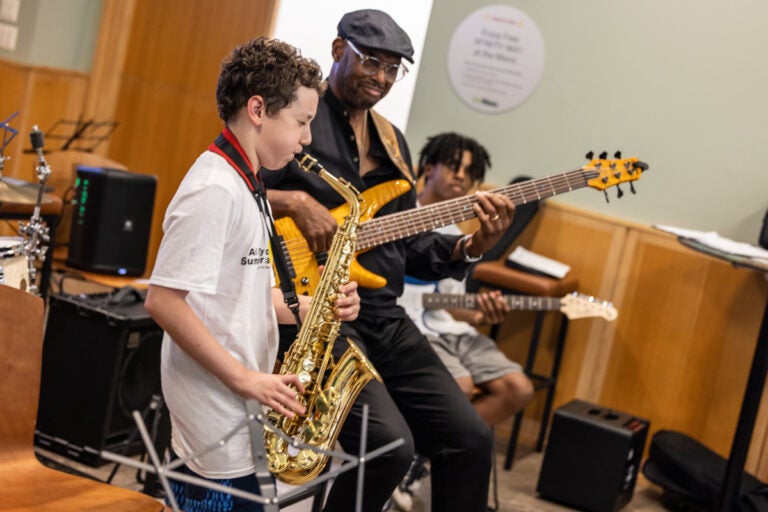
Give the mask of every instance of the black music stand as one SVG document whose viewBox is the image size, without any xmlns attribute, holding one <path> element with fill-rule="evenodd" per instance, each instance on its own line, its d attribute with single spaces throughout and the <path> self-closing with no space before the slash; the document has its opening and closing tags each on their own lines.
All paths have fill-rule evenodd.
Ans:
<svg viewBox="0 0 768 512">
<path fill-rule="evenodd" d="M 44 150 L 44 152 L 73 150 L 91 153 L 103 142 L 107 140 L 117 127 L 118 123 L 114 121 L 96 121 L 92 119 L 85 120 L 81 117 L 76 120 L 64 119 L 57 120 L 45 133 L 45 139 L 50 141 L 53 140 L 62 141 L 60 148 L 53 150 Z M 34 149 L 24 149 L 24 153 L 31 153 L 35 151 Z"/>
<path fill-rule="evenodd" d="M 768 371 L 768 303 L 767 303 L 753 356 L 752 363 L 733 440 L 729 457 L 727 463 L 719 501 L 715 512 L 731 512 L 736 510 L 744 467 Z M 729 262 L 736 266 L 754 270 L 768 274 L 768 265 L 747 257 L 728 253 L 691 238 L 678 236 L 678 240 L 682 245 L 703 253 Z"/>
</svg>

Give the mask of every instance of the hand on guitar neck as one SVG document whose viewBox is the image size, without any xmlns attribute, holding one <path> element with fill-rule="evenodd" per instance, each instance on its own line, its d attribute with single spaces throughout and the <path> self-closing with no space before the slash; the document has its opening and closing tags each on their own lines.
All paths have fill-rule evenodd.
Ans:
<svg viewBox="0 0 768 512">
<path fill-rule="evenodd" d="M 452 260 L 459 260 L 467 256 L 471 258 L 479 258 L 484 253 L 495 245 L 510 225 L 513 219 L 515 206 L 509 197 L 499 193 L 477 192 L 473 196 L 475 200 L 472 206 L 474 216 L 478 219 L 480 226 L 465 242 L 458 242 Z"/>
<path fill-rule="evenodd" d="M 494 290 L 489 292 L 477 293 L 473 308 L 459 308 L 455 309 L 451 307 L 445 307 L 456 320 L 464 321 L 474 326 L 493 325 L 502 322 L 511 309 L 507 301 L 499 290 Z"/>
</svg>

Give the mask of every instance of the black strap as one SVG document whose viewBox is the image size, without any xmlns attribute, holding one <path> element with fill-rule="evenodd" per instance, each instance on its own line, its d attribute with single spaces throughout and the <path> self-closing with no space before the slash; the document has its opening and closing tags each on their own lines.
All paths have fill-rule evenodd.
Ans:
<svg viewBox="0 0 768 512">
<path fill-rule="evenodd" d="M 245 182 L 252 194 L 261 212 L 267 220 L 270 244 L 274 263 L 280 282 L 280 288 L 283 294 L 284 300 L 289 309 L 293 313 L 298 327 L 302 326 L 299 316 L 299 303 L 294 283 L 295 271 L 286 249 L 283 237 L 277 234 L 271 212 L 267 204 L 266 193 L 258 176 L 254 174 L 248 161 L 228 139 L 227 134 L 236 141 L 233 134 L 226 128 L 208 148 L 225 158 Z"/>
</svg>

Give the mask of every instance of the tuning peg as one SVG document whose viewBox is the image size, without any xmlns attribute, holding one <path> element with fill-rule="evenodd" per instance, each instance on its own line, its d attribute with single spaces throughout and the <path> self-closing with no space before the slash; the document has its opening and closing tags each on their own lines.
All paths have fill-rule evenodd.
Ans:
<svg viewBox="0 0 768 512">
<path fill-rule="evenodd" d="M 604 151 L 600 153 L 599 157 L 601 160 L 605 160 L 607 157 L 607 153 L 608 152 Z"/>
<path fill-rule="evenodd" d="M 614 153 L 614 157 L 617 159 L 621 159 L 621 155 L 622 155 L 621 151 L 617 151 Z"/>
<path fill-rule="evenodd" d="M 594 155 L 593 151 L 589 151 L 586 155 L 585 158 L 588 160 L 592 160 Z"/>
<path fill-rule="evenodd" d="M 631 193 L 634 194 L 636 194 L 636 192 L 632 182 L 629 183 Z"/>
<path fill-rule="evenodd" d="M 622 198 L 624 194 L 623 190 L 621 189 L 619 185 L 616 186 L 617 190 L 617 198 Z"/>
<path fill-rule="evenodd" d="M 603 190 L 606 202 L 607 203 L 609 203 L 609 196 L 606 189 Z"/>
</svg>

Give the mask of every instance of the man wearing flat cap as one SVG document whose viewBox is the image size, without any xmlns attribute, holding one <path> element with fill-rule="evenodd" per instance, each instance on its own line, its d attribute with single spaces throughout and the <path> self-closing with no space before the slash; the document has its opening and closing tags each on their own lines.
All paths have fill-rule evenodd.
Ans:
<svg viewBox="0 0 768 512">
<path fill-rule="evenodd" d="M 383 378 L 383 383 L 372 381 L 364 387 L 343 426 L 338 440 L 346 453 L 359 454 L 363 403 L 369 405 L 367 452 L 402 437 L 406 443 L 379 457 L 366 461 L 362 511 L 379 512 L 405 474 L 416 452 L 431 460 L 432 511 L 480 512 L 486 510 L 493 436 L 424 337 L 396 301 L 403 290 L 405 273 L 430 282 L 447 277 L 463 278 L 471 262 L 495 244 L 511 221 L 514 207 L 506 197 L 480 193 L 473 208 L 482 227 L 468 237 L 438 234 L 426 223 L 422 231 L 407 237 L 402 231 L 413 227 L 407 224 L 369 250 L 356 255 L 363 270 L 385 279 L 385 283 L 367 283 L 352 271 L 351 279 L 360 283 L 361 311 L 356 321 L 343 324 L 334 348 L 336 358 L 347 348 L 347 336 L 363 350 Z M 311 126 L 312 143 L 304 149 L 334 175 L 350 182 L 374 209 L 376 219 L 416 208 L 415 188 L 404 191 L 395 185 L 412 182 L 410 151 L 402 133 L 372 109 L 408 71 L 404 60 L 413 63 L 413 48 L 409 37 L 387 13 L 367 8 L 345 14 L 338 23 L 338 35 L 331 44 L 333 63 L 328 79 L 329 86 Z M 293 163 L 281 171 L 263 174 L 275 217 L 291 216 L 311 251 L 319 255 L 326 251 L 339 224 L 329 211 L 345 203 L 339 194 L 316 175 L 303 172 Z M 355 511 L 356 473 L 350 470 L 336 478 L 325 505 L 328 512 Z M 295 339 L 295 326 L 281 328 L 281 351 Z M 366 229 L 364 221 L 357 230 L 359 235 Z"/>
</svg>

